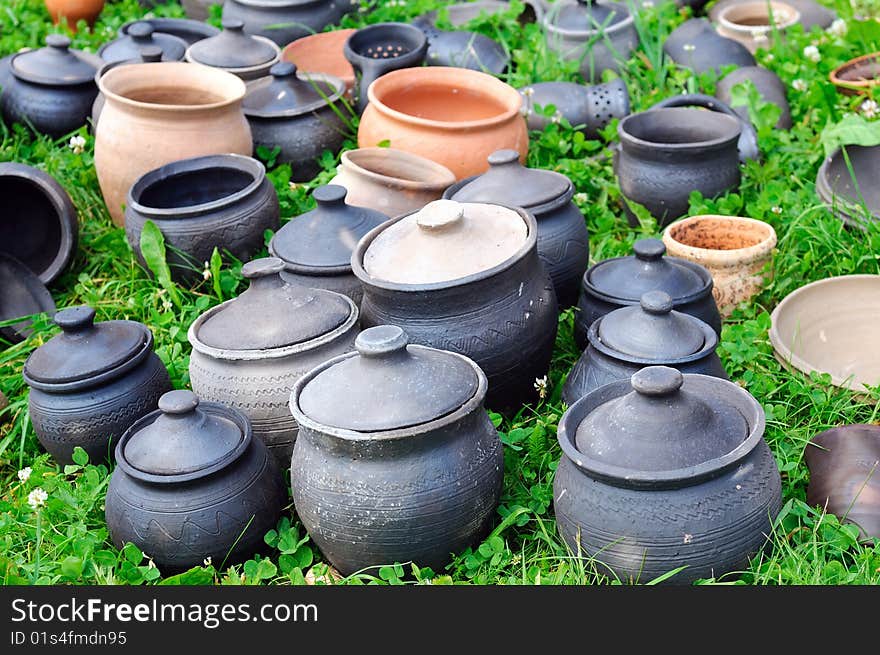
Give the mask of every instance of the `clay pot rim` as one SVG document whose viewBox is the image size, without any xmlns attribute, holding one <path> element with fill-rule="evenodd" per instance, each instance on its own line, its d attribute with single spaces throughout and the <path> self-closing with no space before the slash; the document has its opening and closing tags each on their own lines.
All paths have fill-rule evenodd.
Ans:
<svg viewBox="0 0 880 655">
<path fill-rule="evenodd" d="M 326 97 L 322 97 L 308 104 L 280 111 L 274 112 L 248 108 L 243 105 L 243 113 L 247 118 L 274 119 L 286 119 L 299 117 L 306 114 L 310 114 L 324 108 L 330 108 L 346 94 L 347 88 L 344 80 L 336 76 L 320 73 L 311 73 L 303 72 L 301 76 L 297 73 L 299 80 L 310 82 L 321 82 L 325 83 L 333 88 L 333 92 Z M 250 80 L 246 84 L 248 93 L 259 86 L 270 84 L 273 79 L 271 75 Z"/>
<path fill-rule="evenodd" d="M 600 353 L 614 359 L 627 363 L 645 366 L 676 366 L 690 363 L 705 358 L 714 352 L 718 344 L 718 336 L 713 329 L 703 321 L 695 317 L 690 317 L 696 321 L 704 336 L 704 345 L 699 351 L 687 356 L 676 358 L 647 359 L 629 355 L 613 349 L 603 343 L 599 337 L 598 332 L 603 316 L 596 319 L 591 325 L 587 334 L 588 343 Z"/>
<path fill-rule="evenodd" d="M 441 351 L 447 355 L 457 357 L 466 362 L 471 367 L 478 379 L 478 384 L 474 393 L 463 405 L 451 412 L 427 422 L 402 428 L 367 432 L 329 426 L 310 418 L 299 406 L 299 398 L 305 386 L 319 374 L 342 361 L 357 356 L 358 352 L 351 352 L 336 356 L 326 361 L 309 371 L 295 382 L 290 396 L 289 407 L 294 418 L 301 429 L 310 430 L 319 434 L 346 442 L 398 441 L 404 439 L 430 434 L 446 426 L 461 420 L 482 407 L 488 387 L 488 381 L 484 372 L 472 359 L 454 352 L 411 343 L 406 347 L 418 350 Z"/>
<path fill-rule="evenodd" d="M 818 171 L 815 185 L 818 196 L 829 209 L 835 210 L 839 217 L 845 224 L 864 228 L 866 222 L 873 222 L 868 218 L 863 216 L 863 207 L 849 199 L 835 193 L 828 180 L 828 169 L 841 152 L 840 147 L 824 159 Z M 875 220 L 880 220 L 880 209 L 870 212 Z M 860 146 L 867 148 L 873 148 L 878 146 Z M 844 147 L 859 147 L 857 146 L 849 145 Z"/>
<path fill-rule="evenodd" d="M 800 21 L 801 13 L 797 8 L 781 0 L 752 0 L 748 2 L 732 4 L 723 8 L 719 13 L 717 19 L 720 27 L 740 35 L 753 36 L 755 32 L 771 32 L 775 29 L 780 31 L 784 30 Z M 765 25 L 750 26 L 731 20 L 728 15 L 753 6 L 765 11 L 769 5 L 773 15 L 774 23 Z M 776 20 L 778 14 L 774 6 L 779 6 L 783 12 L 789 12 L 789 17 L 783 21 Z M 766 14 L 769 22 L 770 16 L 769 10 Z"/>
<path fill-rule="evenodd" d="M 660 149 L 667 151 L 684 151 L 696 149 L 709 149 L 720 148 L 738 141 L 742 131 L 741 122 L 729 115 L 718 112 L 688 107 L 661 107 L 630 114 L 619 121 L 617 130 L 622 146 L 624 142 L 630 145 L 651 151 L 656 151 Z M 683 111 L 692 112 L 700 112 L 710 118 L 728 126 L 736 127 L 736 133 L 707 140 L 682 143 L 674 143 L 659 141 L 651 141 L 639 138 L 626 131 L 627 125 L 640 117 L 653 112 L 662 112 L 668 116 L 674 126 L 681 126 L 682 122 L 670 118 Z"/>
<path fill-rule="evenodd" d="M 605 385 L 589 393 L 570 406 L 559 422 L 557 438 L 565 457 L 569 459 L 578 470 L 590 477 L 618 487 L 648 491 L 677 488 L 694 485 L 719 476 L 734 467 L 745 458 L 761 443 L 765 428 L 765 414 L 759 402 L 735 382 L 701 374 L 683 374 L 692 391 L 693 385 L 706 390 L 720 389 L 724 391 L 724 396 L 737 406 L 747 423 L 749 431 L 748 435 L 736 448 L 725 454 L 694 466 L 662 471 L 639 471 L 594 460 L 579 451 L 575 444 L 576 434 L 580 425 L 589 413 L 604 403 L 618 398 L 632 391 L 630 379 L 619 380 Z"/>
<path fill-rule="evenodd" d="M 602 3 L 605 7 L 620 8 L 626 13 L 626 17 L 615 23 L 610 24 L 603 29 L 577 30 L 558 27 L 551 23 L 563 6 L 570 4 L 565 2 L 558 2 L 545 13 L 541 25 L 546 32 L 565 37 L 584 37 L 589 38 L 602 35 L 610 37 L 616 33 L 634 24 L 634 17 L 624 3 L 607 1 Z"/>
<path fill-rule="evenodd" d="M 828 371 L 822 371 L 816 368 L 800 356 L 793 352 L 779 331 L 779 316 L 786 311 L 786 307 L 794 302 L 796 298 L 820 286 L 839 284 L 844 284 L 851 280 L 871 279 L 877 282 L 880 288 L 880 275 L 870 274 L 855 274 L 830 277 L 815 281 L 800 287 L 790 293 L 776 306 L 771 314 L 771 326 L 768 334 L 776 359 L 785 367 L 789 369 L 793 368 L 807 375 L 811 372 L 826 373 L 831 376 L 832 385 L 849 391 L 858 392 L 859 388 L 855 384 L 854 373 L 844 379 Z"/>
<path fill-rule="evenodd" d="M 181 62 L 148 62 L 123 64 L 107 72 L 97 80 L 98 89 L 106 98 L 127 106 L 150 111 L 171 111 L 177 113 L 192 113 L 212 110 L 232 106 L 241 102 L 246 92 L 246 86 L 243 80 L 228 71 L 195 63 Z M 141 66 L 161 66 L 164 70 L 173 75 L 175 70 L 192 71 L 203 77 L 214 77 L 213 82 L 222 81 L 236 88 L 236 93 L 220 101 L 195 105 L 152 103 L 133 100 L 108 89 L 108 78 L 122 76 L 129 68 Z M 209 85 L 206 80 L 205 87 L 212 91 L 216 89 L 216 84 Z"/>
<path fill-rule="evenodd" d="M 527 228 L 527 236 L 520 248 L 504 261 L 490 268 L 458 278 L 430 283 L 400 283 L 375 278 L 364 269 L 363 260 L 367 249 L 382 231 L 420 210 L 410 212 L 394 217 L 374 228 L 361 238 L 353 251 L 351 261 L 352 273 L 365 285 L 394 292 L 420 293 L 461 287 L 493 277 L 514 266 L 532 250 L 537 251 L 537 221 L 532 213 L 522 208 L 509 206 L 499 203 L 484 202 L 479 204 L 496 205 L 516 212 L 525 223 Z"/>
<path fill-rule="evenodd" d="M 367 147 L 344 151 L 340 157 L 340 161 L 368 179 L 396 188 L 411 190 L 428 190 L 443 191 L 456 181 L 455 175 L 448 168 L 437 162 L 417 154 L 393 148 Z M 379 151 L 392 153 L 392 156 L 405 163 L 416 163 L 424 169 L 431 169 L 437 174 L 438 178 L 442 176 L 445 180 L 429 181 L 410 180 L 387 175 L 365 168 L 351 158 L 360 156 L 355 153 L 373 154 Z"/>
<path fill-rule="evenodd" d="M 516 89 L 493 76 L 488 74 L 463 68 L 433 66 L 398 69 L 379 77 L 367 89 L 369 104 L 377 111 L 403 123 L 422 126 L 444 131 L 457 131 L 488 127 L 504 123 L 519 115 L 522 104 L 522 97 Z M 411 75 L 424 76 L 419 82 L 423 83 L 432 82 L 448 88 L 455 86 L 448 83 L 448 78 L 451 74 L 461 78 L 467 78 L 478 83 L 482 95 L 492 97 L 507 106 L 505 111 L 489 118 L 465 121 L 443 121 L 418 117 L 387 107 L 378 96 L 389 86 L 393 87 L 398 80 L 404 80 Z M 494 96 L 492 90 L 499 90 Z"/>
<path fill-rule="evenodd" d="M 853 81 L 842 78 L 841 74 L 847 70 L 867 61 L 877 61 L 880 65 L 880 51 L 860 56 L 849 60 L 836 68 L 829 73 L 829 80 L 840 90 L 848 90 L 860 92 L 867 91 L 876 86 L 880 85 L 880 76 L 869 80 L 859 80 Z"/>
<path fill-rule="evenodd" d="M 273 58 L 262 63 L 250 66 L 240 67 L 226 67 L 210 66 L 192 58 L 191 51 L 195 44 L 189 45 L 186 49 L 184 55 L 184 61 L 189 63 L 198 64 L 206 67 L 224 71 L 237 75 L 245 75 L 266 70 L 266 71 L 281 60 L 281 50 L 275 42 L 265 37 L 257 35 L 248 35 L 253 39 L 261 41 L 272 47 L 275 53 Z"/>
<path fill-rule="evenodd" d="M 713 278 L 706 268 L 693 262 L 664 254 L 664 258 L 674 260 L 675 264 L 684 266 L 690 269 L 704 280 L 704 287 L 688 295 L 679 297 L 671 297 L 674 309 L 680 306 L 699 300 L 710 295 L 714 284 Z M 593 285 L 589 275 L 598 267 L 608 265 L 608 263 L 615 262 L 633 257 L 631 255 L 601 260 L 586 270 L 582 279 L 582 286 L 583 290 L 601 301 L 617 305 L 640 305 L 640 299 L 628 299 L 606 294 Z"/>
<path fill-rule="evenodd" d="M 776 246 L 777 236 L 774 228 L 766 222 L 748 217 L 733 216 L 712 214 L 705 214 L 688 217 L 675 221 L 665 228 L 663 234 L 664 242 L 673 242 L 675 247 L 685 252 L 690 256 L 716 264 L 729 264 L 731 259 L 735 259 L 737 264 L 746 264 L 762 259 Z M 740 248 L 728 249 L 713 249 L 694 246 L 679 240 L 674 234 L 677 228 L 687 225 L 712 222 L 716 221 L 749 225 L 763 231 L 766 236 L 756 244 Z"/>
<path fill-rule="evenodd" d="M 187 337 L 193 349 L 201 354 L 214 360 L 229 361 L 250 361 L 275 360 L 298 355 L 328 345 L 356 326 L 359 319 L 359 311 L 357 306 L 349 297 L 342 294 L 337 294 L 344 298 L 349 307 L 350 312 L 348 318 L 333 330 L 309 340 L 277 348 L 261 349 L 243 349 L 237 350 L 211 347 L 201 341 L 198 337 L 198 333 L 203 323 L 236 299 L 231 299 L 206 311 L 196 318 L 190 326 L 187 333 Z"/>
<path fill-rule="evenodd" d="M 262 163 L 250 157 L 233 153 L 226 153 L 196 157 L 173 161 L 153 169 L 139 177 L 127 192 L 127 208 L 151 218 L 184 220 L 220 209 L 249 196 L 259 188 L 265 179 L 265 168 Z M 175 175 L 221 168 L 230 169 L 251 174 L 254 179 L 245 188 L 213 201 L 180 207 L 160 208 L 144 205 L 137 199 L 146 189 Z M 169 172 L 173 174 L 166 176 Z"/>
<path fill-rule="evenodd" d="M 297 44 L 302 48 L 305 44 L 309 44 L 325 40 L 331 40 L 330 36 L 340 39 L 342 44 L 358 29 L 352 28 L 344 28 L 342 29 L 333 30 L 313 34 L 297 39 L 287 44 L 281 51 L 281 60 L 290 62 L 295 64 L 299 70 L 310 75 L 320 73 L 329 75 L 333 75 L 332 73 L 326 73 L 322 71 L 311 71 L 307 70 L 294 60 L 291 53 L 297 50 Z M 352 87 L 356 80 L 354 71 L 350 64 L 344 57 L 340 48 L 340 59 L 345 62 L 351 72 L 344 75 L 334 75 L 343 81 L 348 89 Z"/>
</svg>

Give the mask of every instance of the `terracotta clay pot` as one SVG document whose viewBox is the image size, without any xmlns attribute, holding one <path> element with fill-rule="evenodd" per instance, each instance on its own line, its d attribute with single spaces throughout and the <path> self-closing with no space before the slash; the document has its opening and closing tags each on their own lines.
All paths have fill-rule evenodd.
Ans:
<svg viewBox="0 0 880 655">
<path fill-rule="evenodd" d="M 700 215 L 677 221 L 666 228 L 663 234 L 663 240 L 669 255 L 700 264 L 710 271 L 714 282 L 713 295 L 723 318 L 729 316 L 738 305 L 749 300 L 760 292 L 765 283 L 764 270 L 767 264 L 772 261 L 773 250 L 777 242 L 775 230 L 769 224 L 750 218 L 714 215 Z"/>
<path fill-rule="evenodd" d="M 431 201 L 439 199 L 445 190 L 456 181 L 455 175 L 447 168 L 431 160 L 405 151 L 388 148 L 372 147 L 343 152 L 337 174 L 329 183 L 345 187 L 348 191 L 346 202 L 351 205 L 370 208 L 392 217 L 418 210 Z"/>
<path fill-rule="evenodd" d="M 78 21 L 83 20 L 91 27 L 103 9 L 105 3 L 104 0 L 45 0 L 45 4 L 53 22 L 57 24 L 65 17 L 68 27 L 76 33 Z"/>
<path fill-rule="evenodd" d="M 358 30 L 352 29 L 342 29 L 307 36 L 293 41 L 282 50 L 281 59 L 295 64 L 299 71 L 310 73 L 320 73 L 333 76 L 344 81 L 349 98 L 355 83 L 355 73 L 351 65 L 345 57 L 343 49 L 345 43 L 352 34 Z"/>
<path fill-rule="evenodd" d="M 731 5 L 720 11 L 717 18 L 717 32 L 723 36 L 738 41 L 747 47 L 753 53 L 760 47 L 766 49 L 770 47 L 774 38 L 781 37 L 785 29 L 798 22 L 801 14 L 792 6 L 784 2 L 761 0 L 754 1 Z"/>
<path fill-rule="evenodd" d="M 250 156 L 252 152 L 251 130 L 240 106 L 246 90 L 244 82 L 232 74 L 212 68 L 177 62 L 127 64 L 111 70 L 97 81 L 106 99 L 95 136 L 95 164 L 102 193 L 114 223 L 121 226 L 124 221 L 123 203 L 131 186 L 141 175 L 172 161 L 203 155 L 230 153 Z"/>
<path fill-rule="evenodd" d="M 423 67 L 393 71 L 377 79 L 368 89 L 369 103 L 361 119 L 358 134 L 359 147 L 375 146 L 386 140 L 395 148 L 415 153 L 444 165 L 459 179 L 484 172 L 488 169 L 487 157 L 499 149 L 513 149 L 519 151 L 523 164 L 528 148 L 528 133 L 525 119 L 520 113 L 522 99 L 516 89 L 485 73 L 453 67 Z"/>
<path fill-rule="evenodd" d="M 848 95 L 867 94 L 880 84 L 880 51 L 852 59 L 833 70 L 829 75 L 829 79 L 841 93 Z"/>
</svg>

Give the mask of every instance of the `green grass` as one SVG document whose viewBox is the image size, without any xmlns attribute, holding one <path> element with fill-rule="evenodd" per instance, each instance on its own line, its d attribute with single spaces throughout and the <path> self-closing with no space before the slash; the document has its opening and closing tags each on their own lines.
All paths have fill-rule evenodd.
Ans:
<svg viewBox="0 0 880 655">
<path fill-rule="evenodd" d="M 846 141 L 855 131 L 833 127 L 857 111 L 862 99 L 838 95 L 827 81 L 827 73 L 842 60 L 880 49 L 880 22 L 855 23 L 849 0 L 836 0 L 836 8 L 849 24 L 845 38 L 792 30 L 787 42 L 759 54 L 759 62 L 776 71 L 788 86 L 794 124 L 791 131 L 772 130 L 772 110 L 755 103 L 763 161 L 746 164 L 741 190 L 715 200 L 692 197 L 691 212 L 749 215 L 773 224 L 779 237 L 773 280 L 750 305 L 739 308 L 725 326 L 719 351 L 729 374 L 759 400 L 767 413 L 767 438 L 783 474 L 784 507 L 767 548 L 741 575 L 710 582 L 756 584 L 850 584 L 880 583 L 880 543 L 858 543 L 856 529 L 804 503 L 808 472 L 802 458 L 807 442 L 819 431 L 839 424 L 877 421 L 878 405 L 829 386 L 827 378 L 790 373 L 776 363 L 768 338 L 769 312 L 788 293 L 808 282 L 836 275 L 879 272 L 880 227 L 849 231 L 820 204 L 814 190 L 815 175 L 834 128 Z M 281 584 L 335 581 L 292 512 L 267 538 L 271 555 L 220 571 L 217 561 L 167 580 L 135 546 L 118 551 L 109 542 L 102 510 L 109 469 L 83 463 L 61 469 L 41 451 L 27 417 L 27 391 L 20 374 L 26 356 L 56 332 L 49 321 L 42 317 L 27 342 L 0 348 L 0 388 L 12 402 L 0 417 L 0 582 Z M 81 242 L 74 264 L 52 289 L 58 307 L 86 303 L 96 307 L 99 320 L 129 318 L 147 323 L 155 333 L 157 350 L 178 388 L 188 385 L 188 325 L 200 312 L 241 290 L 240 261 L 213 262 L 211 277 L 194 290 L 163 287 L 138 266 L 120 229 L 112 227 L 98 189 L 92 158 L 93 138 L 82 128 L 87 150 L 78 156 L 67 147 L 68 137 L 53 143 L 18 126 L 0 133 L 0 161 L 20 161 L 47 170 L 67 188 L 80 212 Z M 609 584 L 591 563 L 572 558 L 557 534 L 552 509 L 552 476 L 560 455 L 554 432 L 563 410 L 559 400 L 562 380 L 578 355 L 572 339 L 572 314 L 563 314 L 546 400 L 506 420 L 496 416 L 505 446 L 505 484 L 496 528 L 483 545 L 459 554 L 445 571 L 414 570 L 411 564 L 394 564 L 347 579 L 347 583 L 399 583 L 403 581 L 505 584 Z M 592 261 L 628 253 L 635 238 L 659 234 L 650 218 L 634 231 L 623 219 L 606 141 L 588 141 L 564 123 L 532 136 L 529 165 L 557 170 L 572 178 L 590 230 Z M 624 71 L 635 112 L 679 92 L 714 92 L 714 75 L 695 77 L 663 60 L 661 46 L 666 35 L 688 15 L 670 3 L 658 4 L 638 17 L 643 46 Z M 574 64 L 560 64 L 544 47 L 538 26 L 520 27 L 511 16 L 473 22 L 471 27 L 503 42 L 516 64 L 507 81 L 516 86 L 543 80 L 578 79 Z M 39 44 L 52 27 L 40 0 L 10 0 L 0 10 L 0 56 Z M 286 166 L 271 169 L 285 220 L 311 207 L 307 191 L 329 179 L 337 160 L 325 153 L 325 171 L 312 183 L 290 186 Z M 93 33 L 79 31 L 73 46 L 94 50 L 125 21 L 145 13 L 133 0 L 108 5 Z M 445 3 L 421 0 L 345 18 L 347 27 L 384 20 L 404 20 Z M 44 508 L 32 511 L 26 496 L 38 486 L 49 494 Z M 816 64 L 803 58 L 803 47 L 817 43 L 823 58 Z M 174 4 L 151 10 L 156 15 L 182 16 L 180 7 Z M 856 128 L 857 134 L 877 133 L 876 121 Z M 20 483 L 17 472 L 31 466 L 31 477 Z M 805 81 L 805 92 L 790 87 L 796 78 Z M 613 125 L 604 136 L 615 138 Z"/>
</svg>

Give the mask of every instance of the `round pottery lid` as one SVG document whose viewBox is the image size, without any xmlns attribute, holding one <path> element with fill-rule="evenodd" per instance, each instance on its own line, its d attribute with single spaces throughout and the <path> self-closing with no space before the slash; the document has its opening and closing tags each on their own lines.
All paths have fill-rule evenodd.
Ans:
<svg viewBox="0 0 880 655">
<path fill-rule="evenodd" d="M 298 76 L 296 65 L 287 61 L 274 64 L 270 69 L 270 76 L 250 83 L 248 87 L 248 91 L 242 103 L 245 115 L 268 117 L 281 116 L 294 116 L 311 111 L 328 104 L 341 95 L 345 88 L 344 83 L 339 79 L 334 86 L 328 79 L 303 79 Z"/>
<path fill-rule="evenodd" d="M 626 306 L 612 311 L 599 319 L 598 336 L 602 343 L 617 352 L 641 359 L 679 359 L 699 352 L 705 346 L 705 334 L 693 317 L 673 310 L 673 299 L 665 292 L 656 290 L 643 293 L 639 305 Z"/>
<path fill-rule="evenodd" d="M 328 291 L 310 288 L 285 282 L 279 274 L 284 270 L 284 262 L 277 258 L 264 258 L 250 261 L 242 267 L 242 275 L 250 281 L 250 287 L 236 298 L 227 302 L 205 320 L 198 330 L 197 338 L 207 346 L 220 349 L 237 350 L 274 349 L 306 342 L 331 332 L 345 322 L 351 314 L 351 308 L 344 296 Z"/>
<path fill-rule="evenodd" d="M 399 326 L 384 325 L 367 329 L 358 335 L 355 342 L 356 354 L 343 359 L 320 372 L 304 386 L 298 400 L 300 409 L 308 417 L 327 426 L 364 432 L 381 431 L 405 428 L 429 422 L 454 412 L 472 398 L 479 385 L 479 379 L 473 367 L 467 360 L 446 351 L 417 346 L 408 346 L 408 336 Z"/>
<path fill-rule="evenodd" d="M 164 61 L 179 61 L 183 60 L 187 46 L 187 42 L 176 36 L 156 31 L 153 25 L 147 21 L 138 21 L 129 26 L 125 35 L 102 46 L 98 52 L 102 59 L 108 62 L 139 60 L 139 52 L 141 48 L 148 46 L 157 46 L 161 48 Z"/>
<path fill-rule="evenodd" d="M 294 218 L 278 231 L 271 241 L 269 248 L 272 254 L 290 264 L 309 267 L 350 267 L 352 251 L 362 236 L 378 225 L 388 220 L 387 216 L 375 210 L 345 204 L 347 190 L 341 185 L 326 185 L 316 188 L 313 194 L 318 208 Z"/>
<path fill-rule="evenodd" d="M 271 61 L 278 55 L 278 51 L 273 47 L 271 43 L 254 37 L 245 33 L 243 20 L 235 19 L 225 19 L 222 23 L 223 30 L 218 35 L 201 40 L 190 46 L 189 56 L 192 60 L 205 65 L 222 68 L 245 68 L 262 65 Z"/>
<path fill-rule="evenodd" d="M 578 0 L 578 3 L 572 3 L 561 6 L 552 19 L 554 25 L 559 28 L 574 31 L 593 31 L 603 27 L 607 29 L 626 18 L 627 14 L 622 12 L 619 7 L 610 7 L 591 0 Z"/>
<path fill-rule="evenodd" d="M 141 472 L 153 475 L 176 475 L 189 474 L 212 468 L 225 461 L 242 446 L 246 436 L 239 425 L 229 417 L 219 412 L 210 404 L 201 407 L 195 393 L 187 390 L 177 390 L 164 393 L 158 401 L 159 412 L 155 414 L 156 418 L 131 435 L 123 444 L 122 455 L 127 464 Z"/>
<path fill-rule="evenodd" d="M 611 297 L 632 301 L 638 301 L 646 291 L 660 290 L 665 291 L 673 300 L 691 295 L 705 288 L 706 282 L 693 270 L 674 258 L 664 257 L 667 248 L 660 239 L 644 239 L 635 242 L 633 249 L 634 256 L 623 257 L 606 260 L 595 265 L 587 274 L 587 279 L 597 291 Z"/>
<path fill-rule="evenodd" d="M 45 47 L 16 55 L 11 60 L 10 67 L 14 75 L 20 79 L 38 84 L 63 85 L 73 85 L 94 82 L 95 75 L 99 67 L 86 53 L 70 49 L 71 39 L 61 34 L 51 34 L 45 37 Z"/>
<path fill-rule="evenodd" d="M 375 278 L 395 283 L 418 284 L 444 282 L 461 278 L 493 268 L 513 256 L 528 239 L 528 228 L 520 215 L 512 209 L 497 205 L 473 203 L 461 203 L 451 200 L 437 200 L 427 204 L 424 208 L 397 221 L 379 234 L 368 247 L 364 255 L 364 269 Z"/>
<path fill-rule="evenodd" d="M 92 378 L 120 366 L 135 357 L 151 344 L 152 339 L 149 330 L 143 325 L 133 321 L 117 320 L 94 323 L 95 310 L 87 306 L 75 306 L 59 311 L 53 319 L 62 331 L 32 353 L 25 363 L 24 372 L 27 377 L 40 383 L 53 384 L 64 384 Z"/>
<path fill-rule="evenodd" d="M 631 377 L 632 392 L 599 405 L 587 415 L 577 428 L 575 439 L 577 450 L 594 461 L 638 472 L 677 470 L 697 466 L 730 453 L 749 437 L 749 423 L 739 410 L 721 394 L 708 395 L 700 385 L 689 385 L 687 377 L 673 367 L 654 366 L 641 369 Z"/>
<path fill-rule="evenodd" d="M 475 178 L 452 196 L 453 200 L 464 202 L 502 202 L 506 204 L 526 208 L 534 207 L 553 201 L 572 189 L 572 184 L 566 176 L 555 172 L 528 168 L 520 164 L 518 151 L 513 150 L 499 150 L 487 157 L 490 167 L 487 172 Z"/>
</svg>

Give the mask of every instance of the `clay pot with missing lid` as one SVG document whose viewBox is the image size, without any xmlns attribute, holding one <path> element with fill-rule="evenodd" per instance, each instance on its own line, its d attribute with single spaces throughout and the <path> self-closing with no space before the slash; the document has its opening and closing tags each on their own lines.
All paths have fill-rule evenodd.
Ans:
<svg viewBox="0 0 880 655">
<path fill-rule="evenodd" d="M 800 13 L 791 5 L 785 2 L 764 0 L 754 0 L 750 1 L 730 5 L 717 13 L 718 33 L 724 37 L 733 39 L 742 43 L 753 53 L 760 47 L 766 49 L 770 47 L 774 38 L 782 38 L 785 30 L 800 20 Z"/>
<path fill-rule="evenodd" d="M 104 7 L 105 0 L 44 0 L 45 4 L 53 23 L 57 25 L 65 18 L 67 25 L 73 32 L 77 32 L 77 23 L 81 20 L 85 21 L 91 28 Z"/>
<path fill-rule="evenodd" d="M 104 64 L 97 72 L 95 78 L 96 86 L 98 80 L 107 72 L 112 69 L 121 65 L 131 63 L 153 63 L 162 61 L 162 50 L 157 46 L 146 46 L 139 49 L 139 59 L 127 60 L 109 63 Z M 105 103 L 105 99 L 102 93 L 99 92 L 93 103 L 91 111 L 92 130 L 94 131 Z"/>
<path fill-rule="evenodd" d="M 868 94 L 880 84 L 880 51 L 852 59 L 833 70 L 829 75 L 830 80 L 840 92 L 846 95 Z"/>
<path fill-rule="evenodd" d="M 158 401 L 158 409 L 139 420 L 122 436 L 116 448 L 117 467 L 111 476 L 105 503 L 105 515 L 112 542 L 119 548 L 129 541 L 148 554 L 163 573 L 183 571 L 211 560 L 218 565 L 239 563 L 266 549 L 263 536 L 277 524 L 288 498 L 281 473 L 262 442 L 254 438 L 250 423 L 242 413 L 222 405 L 203 401 L 186 389 L 164 394 Z"/>
<path fill-rule="evenodd" d="M 785 4 L 790 5 L 799 12 L 800 16 L 797 22 L 802 25 L 805 34 L 809 34 L 814 25 L 823 30 L 827 29 L 837 17 L 837 13 L 816 0 L 784 0 Z M 712 5 L 707 15 L 709 19 L 717 23 L 720 15 L 731 6 L 751 3 L 755 0 L 720 0 Z"/>
<path fill-rule="evenodd" d="M 502 445 L 483 404 L 487 388 L 487 377 L 476 363 L 462 355 L 408 343 L 407 333 L 397 326 L 385 325 L 366 329 L 355 341 L 356 350 L 322 363 L 297 382 L 290 397 L 290 410 L 301 427 L 292 458 L 291 475 L 294 501 L 300 519 L 328 561 L 345 576 L 369 567 L 409 561 L 441 571 L 453 554 L 479 542 L 490 530 L 500 495 L 503 475 Z"/>
</svg>

